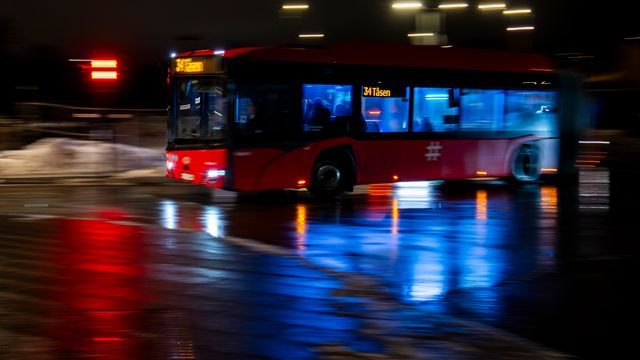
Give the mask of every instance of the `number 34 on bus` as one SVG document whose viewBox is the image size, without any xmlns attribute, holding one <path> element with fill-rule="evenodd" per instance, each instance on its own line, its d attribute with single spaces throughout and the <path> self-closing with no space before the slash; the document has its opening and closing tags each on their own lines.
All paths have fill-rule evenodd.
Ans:
<svg viewBox="0 0 640 360">
<path fill-rule="evenodd" d="M 168 177 L 196 184 L 236 191 L 256 191 L 304 187 L 316 196 L 331 197 L 353 189 L 355 185 L 402 181 L 443 180 L 496 177 L 525 182 L 538 181 L 542 175 L 555 175 L 573 171 L 561 157 L 564 142 L 573 136 L 577 128 L 578 100 L 564 94 L 573 82 L 564 80 L 545 57 L 535 54 L 430 46 L 350 44 L 316 48 L 274 47 L 241 48 L 222 51 L 202 50 L 180 54 L 172 60 L 170 72 L 170 111 L 167 127 L 166 171 Z"/>
</svg>

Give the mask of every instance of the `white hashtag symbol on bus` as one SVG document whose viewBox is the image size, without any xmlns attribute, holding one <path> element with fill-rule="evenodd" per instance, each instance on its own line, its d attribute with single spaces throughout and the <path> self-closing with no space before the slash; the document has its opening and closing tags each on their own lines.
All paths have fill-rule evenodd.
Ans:
<svg viewBox="0 0 640 360">
<path fill-rule="evenodd" d="M 436 161 L 441 156 L 441 152 L 439 151 L 444 147 L 440 146 L 440 142 L 430 142 L 430 143 L 426 148 L 426 152 L 425 156 L 428 162 L 429 161 Z"/>
</svg>

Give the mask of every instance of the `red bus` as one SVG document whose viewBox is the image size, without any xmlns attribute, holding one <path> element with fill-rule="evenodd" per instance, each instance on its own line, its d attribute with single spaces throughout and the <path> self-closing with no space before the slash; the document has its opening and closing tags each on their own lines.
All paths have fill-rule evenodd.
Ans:
<svg viewBox="0 0 640 360">
<path fill-rule="evenodd" d="M 537 181 L 543 174 L 558 174 L 560 165 L 559 150 L 563 122 L 574 121 L 566 110 L 562 115 L 560 78 L 548 60 L 541 55 L 506 51 L 453 48 L 434 46 L 351 44 L 314 48 L 276 47 L 238 48 L 224 51 L 204 50 L 182 53 L 171 60 L 169 83 L 171 96 L 166 157 L 166 176 L 191 183 L 237 191 L 256 191 L 304 187 L 317 196 L 334 196 L 353 189 L 353 185 L 425 180 L 452 180 L 474 178 L 509 178 L 524 182 Z"/>
</svg>

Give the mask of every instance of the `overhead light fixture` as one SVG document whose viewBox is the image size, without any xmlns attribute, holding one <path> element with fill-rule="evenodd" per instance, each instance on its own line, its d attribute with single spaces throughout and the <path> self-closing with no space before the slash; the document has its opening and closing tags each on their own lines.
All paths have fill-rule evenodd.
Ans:
<svg viewBox="0 0 640 360">
<path fill-rule="evenodd" d="M 441 4 L 437 7 L 440 9 L 459 9 L 468 7 L 468 4 L 466 3 L 450 3 L 446 4 Z"/>
<path fill-rule="evenodd" d="M 536 29 L 533 27 L 535 26 L 521 26 L 517 27 L 509 27 L 505 30 L 510 31 L 528 31 Z"/>
<path fill-rule="evenodd" d="M 309 7 L 309 5 L 305 4 L 286 4 L 282 6 L 283 11 L 284 10 L 307 10 Z"/>
<path fill-rule="evenodd" d="M 397 9 L 419 9 L 423 7 L 423 4 L 420 2 L 398 2 L 392 4 L 392 8 Z"/>
<path fill-rule="evenodd" d="M 406 36 L 411 37 L 426 37 L 433 36 L 436 34 L 432 33 L 410 33 Z"/>
<path fill-rule="evenodd" d="M 533 11 L 530 9 L 513 9 L 509 10 L 504 10 L 503 13 L 505 15 L 514 15 L 529 14 Z"/>
<path fill-rule="evenodd" d="M 478 5 L 478 9 L 480 10 L 487 11 L 497 10 L 501 10 L 506 8 L 506 4 L 504 3 L 491 3 L 489 4 L 482 4 Z"/>
<path fill-rule="evenodd" d="M 299 34 L 298 37 L 301 38 L 323 38 L 324 36 L 324 34 Z"/>
</svg>

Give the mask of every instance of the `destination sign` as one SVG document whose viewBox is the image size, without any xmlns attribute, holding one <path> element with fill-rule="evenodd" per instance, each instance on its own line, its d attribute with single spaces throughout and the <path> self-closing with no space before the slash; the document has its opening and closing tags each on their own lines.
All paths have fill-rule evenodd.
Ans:
<svg viewBox="0 0 640 360">
<path fill-rule="evenodd" d="M 362 96 L 365 97 L 406 97 L 406 88 L 400 87 L 376 86 L 362 86 Z"/>
<path fill-rule="evenodd" d="M 222 66 L 220 58 L 206 57 L 182 57 L 180 58 L 173 59 L 171 69 L 173 74 L 210 74 L 222 72 Z"/>
<path fill-rule="evenodd" d="M 175 68 L 176 73 L 198 73 L 204 71 L 204 59 L 181 58 L 177 58 Z"/>
</svg>

